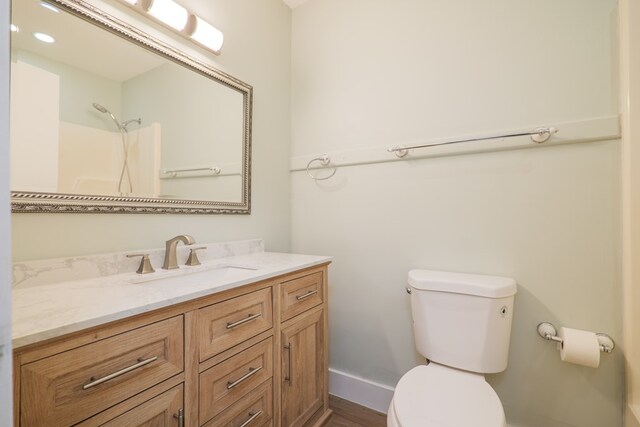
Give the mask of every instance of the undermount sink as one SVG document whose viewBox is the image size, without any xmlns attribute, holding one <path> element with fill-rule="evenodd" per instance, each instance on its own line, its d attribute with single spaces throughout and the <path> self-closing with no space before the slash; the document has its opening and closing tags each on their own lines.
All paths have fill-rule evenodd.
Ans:
<svg viewBox="0 0 640 427">
<path fill-rule="evenodd" d="M 205 269 L 201 269 L 189 272 L 183 268 L 179 270 L 172 271 L 152 273 L 146 276 L 131 279 L 129 283 L 136 284 L 146 284 L 159 285 L 164 284 L 180 286 L 208 283 L 213 285 L 222 280 L 227 281 L 240 280 L 244 278 L 252 276 L 258 268 L 253 266 L 229 265 L 221 265 Z"/>
</svg>

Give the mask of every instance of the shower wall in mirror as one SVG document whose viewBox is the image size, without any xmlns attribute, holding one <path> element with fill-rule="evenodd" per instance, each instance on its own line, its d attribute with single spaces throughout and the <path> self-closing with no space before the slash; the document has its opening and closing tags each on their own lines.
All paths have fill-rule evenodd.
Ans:
<svg viewBox="0 0 640 427">
<path fill-rule="evenodd" d="M 79 0 L 14 0 L 12 4 L 12 23 L 18 28 L 12 34 L 11 57 L 11 172 L 14 212 L 75 212 L 250 213 L 250 148 L 252 87 L 206 65 Z"/>
</svg>

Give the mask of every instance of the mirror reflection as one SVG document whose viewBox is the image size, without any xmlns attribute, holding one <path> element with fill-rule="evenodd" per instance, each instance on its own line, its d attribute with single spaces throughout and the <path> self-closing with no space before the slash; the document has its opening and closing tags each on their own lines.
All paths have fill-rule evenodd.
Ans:
<svg viewBox="0 0 640 427">
<path fill-rule="evenodd" d="M 245 96 L 242 92 L 83 20 L 51 4 L 34 0 L 14 0 L 12 13 L 11 82 L 11 145 L 12 191 L 19 192 L 56 193 L 102 196 L 230 202 L 241 202 L 243 198 L 243 169 L 245 150 Z"/>
</svg>

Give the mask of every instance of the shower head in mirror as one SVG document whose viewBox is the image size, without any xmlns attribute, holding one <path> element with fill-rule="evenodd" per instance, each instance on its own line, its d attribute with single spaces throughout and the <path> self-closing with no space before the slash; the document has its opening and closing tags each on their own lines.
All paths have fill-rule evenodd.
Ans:
<svg viewBox="0 0 640 427">
<path fill-rule="evenodd" d="M 94 102 L 93 104 L 92 104 L 95 109 L 102 113 L 108 114 L 116 125 L 119 130 L 122 130 L 122 126 L 113 113 L 112 113 L 106 108 L 100 104 Z"/>
<path fill-rule="evenodd" d="M 103 113 L 108 113 L 108 111 L 105 107 L 100 104 L 94 102 L 93 104 L 92 104 L 94 108 Z"/>
<path fill-rule="evenodd" d="M 127 126 L 130 124 L 136 122 L 139 126 L 141 123 L 141 118 L 128 120 L 124 122 L 119 122 L 113 113 L 112 113 L 105 107 L 100 104 L 94 102 L 92 105 L 97 110 L 102 113 L 108 114 L 117 126 L 119 130 L 123 130 L 127 131 Z"/>
</svg>

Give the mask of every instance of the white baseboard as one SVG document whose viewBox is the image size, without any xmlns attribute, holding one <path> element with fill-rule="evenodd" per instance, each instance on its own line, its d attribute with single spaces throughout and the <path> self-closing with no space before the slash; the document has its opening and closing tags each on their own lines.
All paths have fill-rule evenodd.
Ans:
<svg viewBox="0 0 640 427">
<path fill-rule="evenodd" d="M 329 368 L 329 393 L 336 396 L 350 401 L 382 413 L 387 413 L 395 388 L 381 384 L 343 372 Z"/>
</svg>

